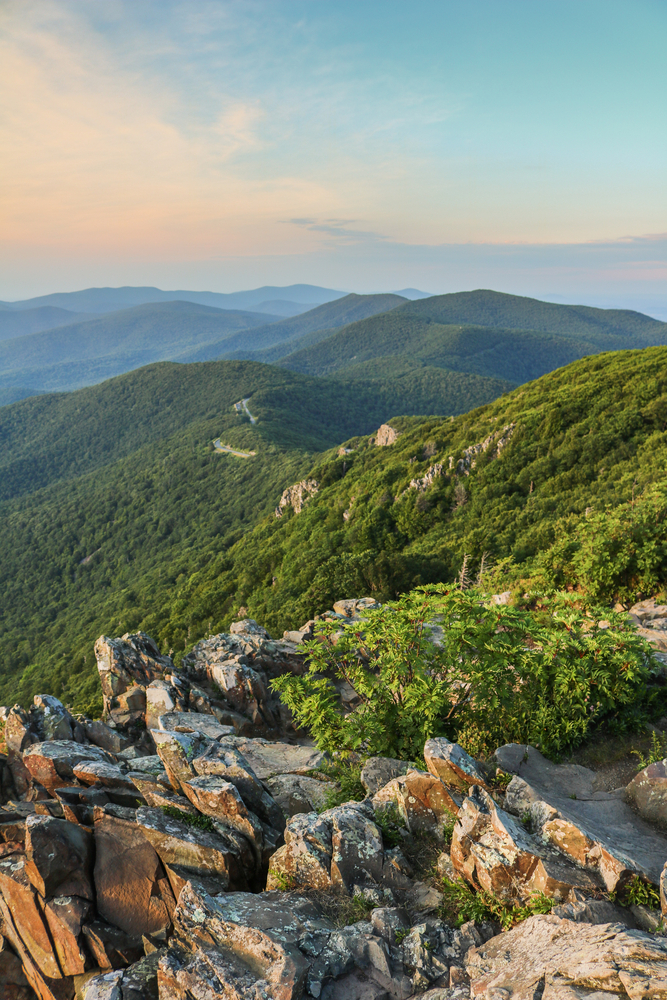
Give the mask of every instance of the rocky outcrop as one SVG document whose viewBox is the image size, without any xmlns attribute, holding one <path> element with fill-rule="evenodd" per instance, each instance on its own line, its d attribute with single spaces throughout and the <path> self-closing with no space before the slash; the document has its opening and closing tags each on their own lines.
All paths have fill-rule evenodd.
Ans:
<svg viewBox="0 0 667 1000">
<path fill-rule="evenodd" d="M 400 433 L 388 424 L 382 424 L 376 433 L 373 440 L 374 444 L 378 447 L 385 447 L 394 444 L 400 435 Z"/>
<path fill-rule="evenodd" d="M 376 757 L 365 761 L 360 775 L 368 797 L 326 808 L 341 787 L 327 778 L 326 757 L 298 736 L 271 693 L 269 680 L 281 672 L 305 669 L 296 641 L 275 642 L 253 619 L 243 619 L 227 633 L 199 642 L 178 671 L 145 635 L 100 640 L 97 645 L 105 688 L 106 722 L 72 716 L 55 698 L 39 695 L 30 710 L 2 708 L 7 754 L 0 759 L 0 998 L 53 1000 L 212 1000 L 216 997 L 275 1000 L 382 1000 L 531 997 L 580 999 L 593 993 L 632 998 L 666 996 L 667 955 L 657 908 L 619 905 L 631 880 L 650 904 L 659 888 L 662 910 L 667 915 L 667 833 L 662 828 L 663 765 L 649 765 L 625 791 L 597 792 L 593 771 L 547 761 L 531 747 L 506 746 L 497 751 L 497 763 L 514 777 L 500 788 L 495 764 L 481 763 L 444 737 L 428 740 L 423 749 L 426 772 L 409 762 Z M 463 878 L 477 893 L 492 893 L 512 913 L 541 893 L 556 904 L 550 916 L 532 917 L 506 933 L 489 921 L 453 926 L 442 916 Z M 327 614 L 334 622 L 362 622 L 375 601 L 349 597 Z M 437 862 L 437 876 L 417 878 L 420 850 Z M 351 688 L 340 692 L 344 711 L 357 695 Z M 300 633 L 313 635 L 310 621 Z"/>
<path fill-rule="evenodd" d="M 595 785 L 596 773 L 578 765 L 556 765 L 547 760 L 534 748 L 511 744 L 496 751 L 496 759 L 503 769 L 515 775 L 506 792 L 506 808 L 516 816 L 528 818 L 534 835 L 592 873 L 601 877 L 607 890 L 617 890 L 637 875 L 657 886 L 667 854 L 667 834 L 643 820 L 629 807 L 624 788 L 613 792 L 596 791 Z"/>
<path fill-rule="evenodd" d="M 591 925 L 571 922 L 552 915 L 533 916 L 509 932 L 498 936 L 467 953 L 465 965 L 471 982 L 470 993 L 473 998 L 511 998 L 515 1000 L 533 1000 L 537 995 L 549 1000 L 584 998 L 630 998 L 634 1000 L 660 1000 L 667 995 L 667 941 L 642 932 L 629 930 L 618 924 Z"/>
<path fill-rule="evenodd" d="M 274 514 L 277 518 L 281 517 L 287 508 L 290 506 L 295 514 L 299 514 L 308 500 L 319 492 L 319 485 L 317 481 L 313 479 L 305 479 L 284 490 Z"/>
</svg>

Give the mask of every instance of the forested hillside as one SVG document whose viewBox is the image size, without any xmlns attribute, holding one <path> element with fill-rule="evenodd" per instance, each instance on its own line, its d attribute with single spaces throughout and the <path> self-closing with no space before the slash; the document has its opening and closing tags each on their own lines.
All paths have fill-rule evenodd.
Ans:
<svg viewBox="0 0 667 1000">
<path fill-rule="evenodd" d="M 455 580 L 467 555 L 466 571 L 473 580 L 482 567 L 497 566 L 493 587 L 534 575 L 540 586 L 581 584 L 602 601 L 630 600 L 667 583 L 667 492 L 663 483 L 667 451 L 667 347 L 590 357 L 547 375 L 482 408 L 452 420 L 391 421 L 402 433 L 394 445 L 378 448 L 367 437 L 346 443 L 353 451 L 342 458 L 333 450 L 308 473 L 323 487 L 299 515 L 266 520 L 179 593 L 185 607 L 197 607 L 228 621 L 240 605 L 269 628 L 278 632 L 323 610 L 342 594 L 371 593 L 384 600 L 424 582 Z"/>
<path fill-rule="evenodd" d="M 390 312 L 356 322 L 315 343 L 306 344 L 279 359 L 267 358 L 293 370 L 320 376 L 342 375 L 346 378 L 380 377 L 398 371 L 420 367 L 441 368 L 503 378 L 515 384 L 531 380 L 577 359 L 600 351 L 641 347 L 667 343 L 667 325 L 638 313 L 559 305 L 492 292 L 482 291 L 432 297 L 400 306 Z"/>
<path fill-rule="evenodd" d="M 63 697 L 82 705 L 98 694 L 90 650 L 100 632 L 121 632 L 141 627 L 162 633 L 173 612 L 172 595 L 274 508 L 283 490 L 306 473 L 321 452 L 354 434 L 370 432 L 399 408 L 418 414 L 431 399 L 434 412 L 455 413 L 496 397 L 506 386 L 496 380 L 445 372 L 437 383 L 391 381 L 346 386 L 251 362 L 220 362 L 191 365 L 157 364 L 75 393 L 37 397 L 0 409 L 0 529 L 4 538 L 0 564 L 0 703 L 28 699 L 39 690 L 63 691 Z M 252 459 L 240 459 L 214 452 L 212 441 L 217 438 L 236 448 L 257 453 Z M 186 646 L 194 632 L 186 625 L 177 625 L 170 643 L 176 651 Z M 234 411 L 234 403 L 248 396 L 256 426 Z"/>
</svg>

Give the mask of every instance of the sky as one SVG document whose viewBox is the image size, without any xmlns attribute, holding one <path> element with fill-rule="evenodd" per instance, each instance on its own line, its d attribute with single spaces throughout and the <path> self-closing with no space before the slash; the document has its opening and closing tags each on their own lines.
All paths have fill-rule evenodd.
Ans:
<svg viewBox="0 0 667 1000">
<path fill-rule="evenodd" d="M 563 301 L 636 308 L 667 319 L 667 91 L 664 74 L 666 0 L 169 0 L 0 0 L 0 300 L 94 286 L 124 284 L 223 291 L 306 282 L 358 293 L 415 287 L 435 293 L 485 287 Z"/>
</svg>

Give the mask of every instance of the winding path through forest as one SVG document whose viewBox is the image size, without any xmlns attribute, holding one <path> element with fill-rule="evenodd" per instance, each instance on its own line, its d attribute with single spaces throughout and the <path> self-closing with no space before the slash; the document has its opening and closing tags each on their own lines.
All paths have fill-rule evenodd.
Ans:
<svg viewBox="0 0 667 1000">
<path fill-rule="evenodd" d="M 250 412 L 247 404 L 250 398 L 250 396 L 234 404 L 235 408 L 238 413 L 242 413 L 244 411 L 250 420 L 253 425 L 257 423 L 257 418 L 253 416 Z"/>
<path fill-rule="evenodd" d="M 224 453 L 228 453 L 237 457 L 246 458 L 252 457 L 256 455 L 256 451 L 246 452 L 234 449 L 227 445 L 222 444 L 219 438 L 213 442 L 215 450 Z"/>
</svg>

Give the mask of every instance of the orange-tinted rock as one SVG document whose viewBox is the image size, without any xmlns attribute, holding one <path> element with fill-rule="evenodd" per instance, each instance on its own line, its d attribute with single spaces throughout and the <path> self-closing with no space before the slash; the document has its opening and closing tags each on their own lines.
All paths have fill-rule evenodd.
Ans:
<svg viewBox="0 0 667 1000">
<path fill-rule="evenodd" d="M 248 872 L 254 872 L 255 857 L 248 842 L 233 830 L 210 832 L 195 828 L 164 814 L 160 809 L 144 807 L 137 810 L 137 822 L 165 865 L 180 865 L 202 873 L 214 875 L 233 888 L 246 888 L 248 883 Z"/>
<path fill-rule="evenodd" d="M 13 857 L 0 862 L 0 891 L 20 939 L 40 973 L 50 979 L 62 979 L 62 972 L 55 954 L 47 925 L 39 904 L 37 894 L 26 874 L 24 859 L 20 856 Z M 7 924 L 7 916 L 3 910 L 3 916 Z"/>
<path fill-rule="evenodd" d="M 65 976 L 74 976 L 83 974 L 89 961 L 83 944 L 82 925 L 91 917 L 95 907 L 88 901 L 74 896 L 59 896 L 42 904 L 44 914 L 53 942 L 60 967 Z"/>
<path fill-rule="evenodd" d="M 152 730 L 152 735 L 155 742 L 156 748 L 174 790 L 180 794 L 182 790 L 182 783 L 195 776 L 193 760 L 204 753 L 211 741 L 197 733 L 192 734 Z"/>
<path fill-rule="evenodd" d="M 58 895 L 71 895 L 90 900 L 94 899 L 92 884 L 92 838 L 90 833 L 82 827 L 60 819 L 36 815 L 28 818 L 26 825 L 26 873 L 31 882 L 43 897 Z"/>
<path fill-rule="evenodd" d="M 218 775 L 202 775 L 181 783 L 183 790 L 192 803 L 200 813 L 220 820 L 224 825 L 236 830 L 248 839 L 255 849 L 258 861 L 261 857 L 264 838 L 261 824 L 255 814 L 247 808 L 235 786 Z"/>
<path fill-rule="evenodd" d="M 454 789 L 448 788 L 440 778 L 428 773 L 409 769 L 407 774 L 394 778 L 374 795 L 371 801 L 375 810 L 382 810 L 394 803 L 401 818 L 411 833 L 426 833 L 442 840 L 444 827 L 455 819 L 462 799 L 462 795 Z"/>
<path fill-rule="evenodd" d="M 485 773 L 478 763 L 463 750 L 459 745 L 441 737 L 431 739 L 426 742 L 424 748 L 424 759 L 430 773 L 442 779 L 445 784 L 465 792 L 474 784 L 478 784 L 489 790 Z"/>
<path fill-rule="evenodd" d="M 510 998 L 514 1000 L 532 1000 L 542 994 L 546 1000 L 578 1000 L 583 997 L 634 1000 L 662 1000 L 667 994 L 667 940 L 636 930 L 629 930 L 616 923 L 596 925 L 569 921 L 550 914 L 530 917 L 512 929 L 469 951 L 464 962 L 470 979 L 470 995 L 474 998 Z"/>
<path fill-rule="evenodd" d="M 100 748 L 93 746 L 83 746 L 73 741 L 58 740 L 33 744 L 23 753 L 23 762 L 31 774 L 33 779 L 43 785 L 52 796 L 57 788 L 71 784 L 74 778 L 73 767 L 83 761 L 113 763 L 113 757 Z"/>
<path fill-rule="evenodd" d="M 451 858 L 455 868 L 472 883 L 502 897 L 515 900 L 524 900 L 539 891 L 561 902 L 574 887 L 590 890 L 599 889 L 603 883 L 597 874 L 579 868 L 552 848 L 530 836 L 521 824 L 508 813 L 498 808 L 489 794 L 480 785 L 474 785 L 461 807 L 452 837 Z"/>
<path fill-rule="evenodd" d="M 95 859 L 94 878 L 98 913 L 107 921 L 134 937 L 159 933 L 170 926 L 175 901 L 166 873 L 154 848 L 136 824 L 107 814 L 97 809 L 95 816 Z"/>
<path fill-rule="evenodd" d="M 161 656 L 155 642 L 144 633 L 128 634 L 115 639 L 101 636 L 95 644 L 95 653 L 100 680 L 107 710 L 112 699 L 125 692 L 131 687 L 137 685 L 145 686 L 173 670 L 173 664 L 169 656 Z"/>
<path fill-rule="evenodd" d="M 296 814 L 288 821 L 285 831 L 285 844 L 270 858 L 267 889 L 304 888 L 327 889 L 332 887 L 331 871 L 332 855 L 332 825 L 330 821 L 314 813 Z"/>
<path fill-rule="evenodd" d="M 144 950 L 141 938 L 134 938 L 120 929 L 99 919 L 83 926 L 82 930 L 88 947 L 98 967 L 104 970 L 121 969 L 137 961 L 143 956 Z"/>
</svg>

